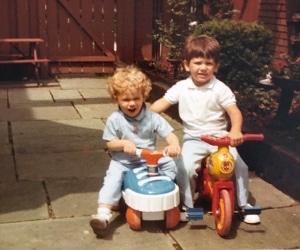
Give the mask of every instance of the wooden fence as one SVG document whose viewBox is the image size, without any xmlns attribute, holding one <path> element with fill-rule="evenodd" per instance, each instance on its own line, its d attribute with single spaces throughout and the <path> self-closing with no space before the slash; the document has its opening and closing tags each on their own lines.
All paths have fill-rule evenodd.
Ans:
<svg viewBox="0 0 300 250">
<path fill-rule="evenodd" d="M 38 51 L 41 58 L 49 58 L 50 62 L 47 68 L 42 68 L 43 74 L 52 73 L 93 73 L 112 72 L 114 69 L 114 62 L 119 60 L 130 63 L 135 61 L 139 58 L 147 57 L 151 59 L 151 52 L 152 40 L 150 35 L 152 31 L 153 0 L 141 0 L 137 1 L 131 0 L 1 0 L 0 5 L 0 21 L 1 25 L 0 38 L 31 38 L 36 37 L 41 38 L 46 42 L 39 45 Z M 0 55 L 10 54 L 14 53 L 13 48 L 6 44 L 0 44 Z"/>
<path fill-rule="evenodd" d="M 39 45 L 38 50 L 40 57 L 50 59 L 49 64 L 41 69 L 43 77 L 51 73 L 92 73 L 113 72 L 115 61 L 123 61 L 127 63 L 133 63 L 142 59 L 152 59 L 157 48 L 154 44 L 151 36 L 155 20 L 159 12 L 165 12 L 164 4 L 166 0 L 35 0 L 0 0 L 0 38 L 42 38 L 45 42 Z M 271 45 L 274 51 L 286 52 L 288 48 L 286 13 L 286 0 L 233 0 L 235 8 L 242 11 L 236 19 L 247 21 L 261 21 L 274 31 L 274 38 Z M 14 53 L 13 49 L 6 44 L 0 44 L 0 56 Z"/>
</svg>

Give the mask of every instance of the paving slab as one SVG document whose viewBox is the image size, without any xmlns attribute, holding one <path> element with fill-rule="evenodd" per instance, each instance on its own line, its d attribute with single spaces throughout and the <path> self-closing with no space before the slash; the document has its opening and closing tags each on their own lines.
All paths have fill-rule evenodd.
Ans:
<svg viewBox="0 0 300 250">
<path fill-rule="evenodd" d="M 158 227 L 156 223 L 152 222 L 148 223 L 143 231 L 137 232 L 130 230 L 125 222 L 125 219 L 122 215 L 121 218 L 112 222 L 112 226 L 108 233 L 107 238 L 103 239 L 96 238 L 89 227 L 89 217 L 84 217 L 60 219 L 25 222 L 6 224 L 0 224 L 0 232 L 2 237 L 0 239 L 0 250 L 15 249 L 50 249 L 64 250 L 69 249 L 79 250 L 86 249 L 104 249 L 117 250 L 121 249 L 128 250 L 138 250 L 143 249 L 147 250 L 160 249 L 173 249 L 173 240 L 162 232 Z"/>
<path fill-rule="evenodd" d="M 1 110 L 5 108 L 7 108 L 7 100 L 5 99 L 0 99 L 0 106 Z"/>
<path fill-rule="evenodd" d="M 250 225 L 245 223 L 241 223 L 237 216 L 234 217 L 233 226 L 231 231 L 229 237 L 225 239 L 217 235 L 214 224 L 214 218 L 209 215 L 205 215 L 203 221 L 199 221 L 189 222 L 178 230 L 172 230 L 170 233 L 181 247 L 183 250 L 206 249 L 286 249 L 298 249 L 300 245 L 299 234 L 299 229 L 300 215 L 299 206 L 286 208 L 269 210 L 265 211 L 261 214 L 261 224 L 255 225 Z M 274 225 L 283 225 L 275 228 Z"/>
<path fill-rule="evenodd" d="M 0 223 L 11 222 L 23 221 L 38 220 L 49 218 L 45 192 L 42 181 L 21 181 L 19 182 L 5 182 L 0 183 Z M 0 230 L 1 239 L 3 237 Z"/>
<path fill-rule="evenodd" d="M 0 154 L 1 159 L 0 160 L 0 183 L 7 182 L 5 183 L 15 182 L 17 178 L 17 175 L 15 169 L 13 156 L 9 155 L 2 154 L 2 151 Z M 1 202 L 0 204 L 1 206 Z"/>
<path fill-rule="evenodd" d="M 36 79 L 25 79 L 17 81 L 10 81 L 12 80 L 5 81 L 1 81 L 1 83 L 0 87 L 3 88 L 10 88 L 8 89 L 17 88 L 40 88 L 55 87 L 59 87 L 59 85 L 56 79 L 54 78 L 48 78 L 44 79 L 41 79 L 41 84 L 39 87 L 37 84 Z"/>
<path fill-rule="evenodd" d="M 12 149 L 11 145 L 9 141 L 9 127 L 7 122 L 0 122 L 0 174 L 0 183 L 5 181 L 6 182 L 11 182 L 16 180 L 16 176 L 14 164 L 14 159 L 12 153 Z"/>
<path fill-rule="evenodd" d="M 0 145 L 5 145 L 9 143 L 8 129 L 8 125 L 7 122 L 0 122 L 0 136 L 1 140 L 0 141 Z M 1 155 L 1 151 L 0 153 Z"/>
<path fill-rule="evenodd" d="M 8 89 L 4 88 L 0 88 L 0 100 L 6 100 L 7 99 L 7 95 Z"/>
<path fill-rule="evenodd" d="M 62 78 L 58 79 L 59 85 L 60 85 L 62 89 L 102 89 L 106 88 L 106 79 L 104 78 L 92 78 L 94 77 L 88 78 L 84 77 L 82 78 L 78 77 L 76 78 Z"/>
<path fill-rule="evenodd" d="M 1 110 L 7 107 L 7 89 L 4 89 L 0 88 L 0 106 Z"/>
<path fill-rule="evenodd" d="M 277 189 L 272 185 L 263 180 L 254 173 L 250 171 L 249 176 L 249 189 L 250 195 L 249 200 L 251 204 L 261 206 L 264 210 L 272 208 L 289 207 L 294 205 L 298 203 L 297 202 L 289 196 L 285 194 L 281 191 Z M 300 211 L 300 206 L 299 208 L 299 213 Z"/>
<path fill-rule="evenodd" d="M 100 88 L 96 89 L 80 89 L 78 90 L 81 94 L 85 100 L 94 99 L 98 99 L 101 103 L 101 99 L 106 98 L 110 99 L 111 101 L 111 98 L 106 88 Z"/>
<path fill-rule="evenodd" d="M 46 180 L 45 182 L 51 204 L 52 211 L 55 218 L 60 218 L 84 216 L 90 216 L 96 213 L 98 205 L 98 193 L 103 182 L 103 178 L 105 174 L 104 168 L 103 170 L 99 172 L 101 176 L 97 178 L 72 179 L 56 180 Z"/>
<path fill-rule="evenodd" d="M 250 199 L 253 203 L 262 207 L 261 220 L 261 224 L 255 225 L 251 225 L 241 222 L 239 215 L 234 215 L 232 229 L 229 235 L 226 239 L 219 237 L 216 233 L 213 216 L 205 213 L 203 221 L 190 221 L 184 226 L 181 225 L 175 230 L 169 232 L 183 249 L 233 249 L 269 249 L 294 248 L 300 246 L 300 241 L 297 236 L 300 231 L 300 205 L 292 199 L 258 177 L 254 173 L 250 173 L 249 183 Z M 281 225 L 286 224 L 285 228 L 274 228 L 272 221 L 276 218 L 276 225 Z M 293 230 L 292 236 L 287 228 Z M 286 222 L 290 220 L 290 224 Z"/>
<path fill-rule="evenodd" d="M 29 107 L 23 107 L 11 109 L 6 108 L 6 109 L 1 110 L 0 117 L 0 121 L 19 121 L 42 120 L 59 120 L 63 117 L 65 119 L 80 119 L 80 117 L 74 108 L 71 104 L 67 104 L 69 105 L 60 106 L 56 106 L 52 105 L 52 106 Z"/>
<path fill-rule="evenodd" d="M 12 122 L 13 139 L 14 143 L 15 152 L 19 154 L 22 153 L 45 153 L 79 151 L 85 151 L 96 150 L 105 148 L 105 143 L 102 139 L 104 124 L 100 119 L 87 119 L 83 120 L 79 119 L 78 120 L 36 121 L 28 121 Z"/>
<path fill-rule="evenodd" d="M 100 151 L 72 152 L 59 153 L 55 153 L 31 154 L 16 154 L 16 169 L 20 180 L 42 180 L 51 178 L 55 178 L 59 179 L 64 178 L 78 178 L 78 179 L 90 177 L 101 177 L 103 172 L 105 172 L 108 166 L 110 158 L 106 152 Z"/>
<path fill-rule="evenodd" d="M 79 100 L 83 100 L 83 98 L 79 91 L 75 89 L 53 89 L 55 90 L 51 90 L 51 93 L 55 102 L 62 102 Z"/>
<path fill-rule="evenodd" d="M 99 104 L 88 104 L 84 103 L 84 104 L 79 103 L 75 103 L 75 106 L 78 111 L 80 115 L 83 119 L 96 119 L 107 118 L 113 111 L 117 110 L 117 105 L 113 103 Z"/>
<path fill-rule="evenodd" d="M 12 150 L 11 145 L 8 143 L 3 143 L 5 144 L 0 143 L 0 156 L 5 155 L 3 156 L 10 155 L 11 155 L 12 151 L 11 153 Z"/>
<path fill-rule="evenodd" d="M 10 107 L 16 107 L 21 105 L 19 104 L 33 103 L 31 104 L 42 103 L 53 103 L 53 99 L 50 93 L 50 89 L 53 89 L 51 88 L 12 88 L 8 90 L 8 99 Z"/>
<path fill-rule="evenodd" d="M 229 237 L 225 239 L 218 236 L 215 230 L 214 219 L 211 215 L 205 213 L 204 220 L 181 223 L 174 230 L 165 230 L 165 221 L 142 221 L 142 231 L 132 231 L 125 221 L 125 209 L 115 212 L 113 221 L 110 225 L 106 237 L 99 239 L 95 237 L 89 225 L 90 215 L 96 213 L 98 193 L 110 160 L 109 156 L 105 151 L 106 146 L 102 139 L 102 134 L 107 117 L 118 108 L 106 92 L 106 79 L 79 77 L 81 78 L 60 78 L 58 84 L 38 88 L 33 85 L 6 87 L 0 88 L 0 149 L 0 249 L 131 249 L 276 249 L 299 248 L 299 224 L 300 204 L 292 198 L 251 172 L 249 181 L 250 191 L 250 202 L 263 207 L 260 225 L 248 225 L 240 221 L 238 215 L 234 216 L 232 228 Z M 175 133 L 182 139 L 182 124 L 163 114 L 175 129 Z M 254 155 L 255 160 L 264 156 L 258 148 Z M 158 145 L 162 147 L 167 143 L 159 138 Z M 279 144 L 278 153 L 282 146 L 295 146 Z M 8 140 L 12 133 L 12 141 Z"/>
</svg>

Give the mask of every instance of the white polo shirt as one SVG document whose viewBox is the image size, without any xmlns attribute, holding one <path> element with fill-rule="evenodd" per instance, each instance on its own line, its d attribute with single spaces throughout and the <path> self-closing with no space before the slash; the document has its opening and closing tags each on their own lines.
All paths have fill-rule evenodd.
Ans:
<svg viewBox="0 0 300 250">
<path fill-rule="evenodd" d="M 225 115 L 225 109 L 231 105 L 236 104 L 236 99 L 233 93 L 227 85 L 217 79 L 214 75 L 210 82 L 199 88 L 195 85 L 190 77 L 184 80 L 178 82 L 174 85 L 165 93 L 164 97 L 171 105 L 178 103 L 179 107 L 179 114 L 183 122 L 184 132 L 192 136 L 197 137 L 201 135 L 208 135 L 219 136 L 226 133 L 228 124 Z"/>
</svg>

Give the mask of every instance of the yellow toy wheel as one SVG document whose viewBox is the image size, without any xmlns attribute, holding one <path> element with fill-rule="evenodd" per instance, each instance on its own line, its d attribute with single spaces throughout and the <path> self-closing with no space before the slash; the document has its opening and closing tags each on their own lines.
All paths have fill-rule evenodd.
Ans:
<svg viewBox="0 0 300 250">
<path fill-rule="evenodd" d="M 136 230 L 140 230 L 141 228 L 141 212 L 137 210 L 133 209 L 130 207 L 128 207 L 126 211 L 126 218 L 127 222 L 129 225 L 131 229 Z"/>
<path fill-rule="evenodd" d="M 165 218 L 166 224 L 166 228 L 169 229 L 175 228 L 178 224 L 180 219 L 180 211 L 178 207 L 174 207 L 174 208 L 165 212 Z"/>
<path fill-rule="evenodd" d="M 220 191 L 220 196 L 216 213 L 215 218 L 215 222 L 217 233 L 222 237 L 226 236 L 230 233 L 232 221 L 232 216 L 233 214 L 231 201 L 230 196 L 228 190 L 224 189 Z"/>
</svg>

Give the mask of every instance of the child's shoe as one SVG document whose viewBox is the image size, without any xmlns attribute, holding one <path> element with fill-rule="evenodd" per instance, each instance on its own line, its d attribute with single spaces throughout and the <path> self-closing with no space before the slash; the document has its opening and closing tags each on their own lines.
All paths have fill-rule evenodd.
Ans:
<svg viewBox="0 0 300 250">
<path fill-rule="evenodd" d="M 90 221 L 90 225 L 92 228 L 94 233 L 98 236 L 103 236 L 105 233 L 109 223 L 112 216 L 109 209 L 109 211 L 107 212 L 101 212 L 96 215 L 92 215 L 92 219 Z"/>
<path fill-rule="evenodd" d="M 243 220 L 245 223 L 252 224 L 258 224 L 260 223 L 260 219 L 259 215 L 255 214 L 245 214 Z M 248 204 L 244 207 L 253 207 L 249 204 Z"/>
<path fill-rule="evenodd" d="M 90 225 L 92 228 L 94 233 L 98 236 L 102 236 L 106 233 L 105 232 L 108 225 L 108 221 L 101 217 L 102 216 L 96 215 L 92 215 L 92 219 L 90 221 Z"/>
<path fill-rule="evenodd" d="M 187 213 L 187 206 L 186 208 L 183 204 L 180 208 L 180 222 L 188 222 L 187 216 L 186 211 Z"/>
</svg>

